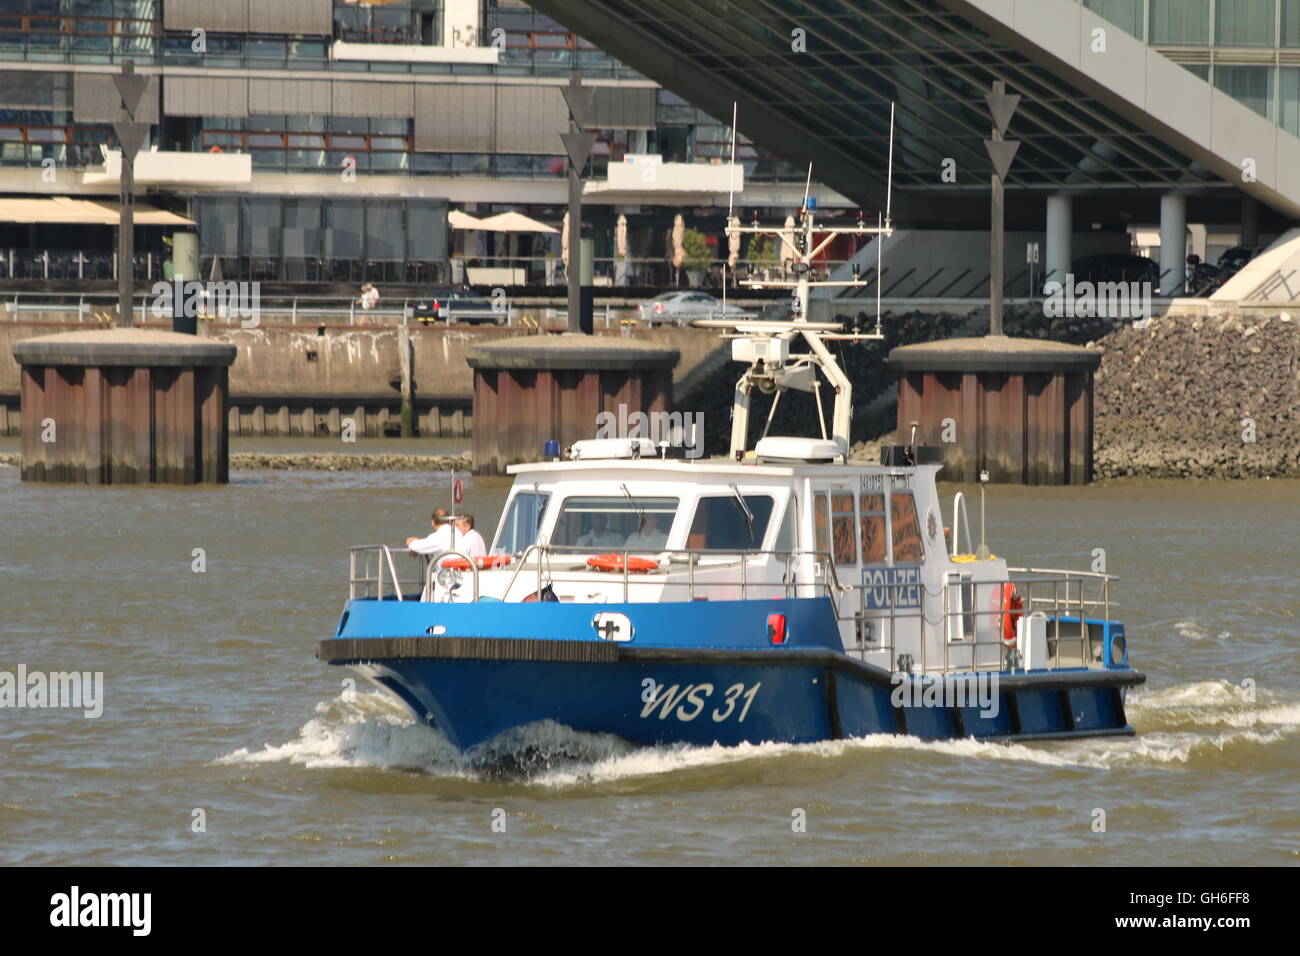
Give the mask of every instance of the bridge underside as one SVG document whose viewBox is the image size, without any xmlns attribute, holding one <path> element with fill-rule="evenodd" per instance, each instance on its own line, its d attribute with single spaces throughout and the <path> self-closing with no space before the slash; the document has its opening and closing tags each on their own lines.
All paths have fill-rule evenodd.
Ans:
<svg viewBox="0 0 1300 956">
<path fill-rule="evenodd" d="M 987 223 L 991 165 L 983 144 L 992 126 L 983 98 L 998 78 L 1023 98 L 1007 136 L 1022 141 L 1008 185 L 1008 226 L 1042 221 L 1044 197 L 1053 194 L 1087 195 L 1089 218 L 1110 223 L 1157 220 L 1161 194 L 1184 193 L 1192 221 L 1238 223 L 1243 192 L 1231 178 L 1237 162 L 1172 131 L 1065 60 L 1060 62 L 986 14 L 987 0 L 529 0 L 538 8 L 724 123 L 737 103 L 741 134 L 793 163 L 813 163 L 813 176 L 873 212 L 884 207 L 891 102 L 896 105 L 894 219 L 911 225 L 956 226 Z M 1261 227 L 1278 226 L 1300 213 L 1300 195 L 1262 186 L 1248 189 L 1263 202 Z M 1160 56 L 1116 27 L 1108 31 L 1117 56 Z M 1208 98 L 1213 93 L 1202 80 L 1161 58 L 1173 71 L 1161 77 L 1174 97 L 1185 80 Z M 1064 28 L 1081 29 L 1093 15 L 1070 0 L 1038 0 L 1037 16 L 1053 3 L 1075 20 Z M 1225 117 L 1242 104 L 1214 102 Z M 945 163 L 955 171 L 956 183 L 944 182 Z"/>
</svg>

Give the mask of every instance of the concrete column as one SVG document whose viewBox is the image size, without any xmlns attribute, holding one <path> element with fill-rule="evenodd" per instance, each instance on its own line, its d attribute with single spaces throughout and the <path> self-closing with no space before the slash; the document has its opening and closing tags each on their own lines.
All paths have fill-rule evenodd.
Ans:
<svg viewBox="0 0 1300 956">
<path fill-rule="evenodd" d="M 198 234 L 193 232 L 179 232 L 173 233 L 173 252 L 172 259 L 174 276 L 188 280 L 200 279 L 198 261 Z"/>
<path fill-rule="evenodd" d="M 1046 246 L 1044 258 L 1044 281 L 1054 281 L 1065 284 L 1067 274 L 1071 271 L 1072 255 L 1072 196 L 1061 194 L 1047 197 L 1046 224 Z"/>
<path fill-rule="evenodd" d="M 1259 202 L 1251 196 L 1242 195 L 1240 245 L 1251 247 L 1259 244 Z"/>
<path fill-rule="evenodd" d="M 1162 275 L 1160 293 L 1166 296 L 1183 296 L 1186 277 L 1186 202 L 1184 195 L 1176 193 L 1169 193 L 1161 197 L 1160 212 L 1160 235 L 1161 239 L 1160 270 Z"/>
</svg>

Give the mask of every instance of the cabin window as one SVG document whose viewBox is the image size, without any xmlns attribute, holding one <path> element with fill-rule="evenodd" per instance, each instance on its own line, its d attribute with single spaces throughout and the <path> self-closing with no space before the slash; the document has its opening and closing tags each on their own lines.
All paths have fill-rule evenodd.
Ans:
<svg viewBox="0 0 1300 956">
<path fill-rule="evenodd" d="M 819 555 L 830 553 L 830 528 L 828 495 L 824 492 L 816 492 L 814 496 L 814 514 L 815 550 Z"/>
<path fill-rule="evenodd" d="M 655 552 L 664 550 L 678 509 L 679 499 L 674 497 L 606 497 L 583 496 L 566 498 L 563 502 L 551 538 L 553 548 L 601 553 L 629 551 Z"/>
<path fill-rule="evenodd" d="M 894 563 L 919 563 L 924 561 L 924 550 L 914 495 L 910 492 L 893 492 L 890 497 L 891 508 L 893 558 Z"/>
<path fill-rule="evenodd" d="M 514 497 L 502 523 L 493 549 L 493 553 L 518 554 L 536 541 L 550 493 L 522 492 Z"/>
<path fill-rule="evenodd" d="M 797 498 L 793 496 L 788 501 L 778 537 L 775 543 L 775 551 L 782 553 L 791 553 L 797 548 Z"/>
<path fill-rule="evenodd" d="M 849 493 L 834 493 L 830 496 L 831 502 L 834 560 L 837 565 L 856 565 L 857 547 L 853 495 Z"/>
<path fill-rule="evenodd" d="M 885 507 L 883 494 L 862 494 L 860 498 L 861 557 L 863 565 L 882 565 L 887 562 L 888 552 L 886 541 Z"/>
<path fill-rule="evenodd" d="M 774 498 L 767 495 L 743 495 L 743 500 L 752 517 L 752 523 L 735 495 L 703 497 L 699 500 L 688 538 L 686 547 L 692 550 L 746 551 L 761 550 L 774 506 Z"/>
</svg>

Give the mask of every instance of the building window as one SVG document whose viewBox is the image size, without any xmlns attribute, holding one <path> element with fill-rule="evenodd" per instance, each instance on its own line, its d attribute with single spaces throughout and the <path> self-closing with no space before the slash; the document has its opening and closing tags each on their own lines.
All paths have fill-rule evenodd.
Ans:
<svg viewBox="0 0 1300 956">
<path fill-rule="evenodd" d="M 1273 97 L 1275 68 L 1270 66 L 1234 66 L 1216 65 L 1214 73 L 1216 86 L 1225 93 L 1271 120 L 1274 119 Z"/>
<path fill-rule="evenodd" d="M 1217 44 L 1221 46 L 1261 46 L 1270 47 L 1275 46 L 1276 0 L 1217 0 Z"/>
<path fill-rule="evenodd" d="M 1300 0 L 1282 0 L 1281 35 L 1281 45 L 1288 47 L 1300 46 Z"/>
<path fill-rule="evenodd" d="M 1210 19 L 1209 0 L 1150 0 L 1150 43 L 1157 45 L 1209 46 L 1210 42 Z"/>
<path fill-rule="evenodd" d="M 1135 37 L 1141 39 L 1143 34 L 1142 25 L 1143 0 L 1084 0 L 1084 6 Z"/>
<path fill-rule="evenodd" d="M 1280 110 L 1279 123 L 1287 132 L 1300 137 L 1300 67 L 1283 67 L 1279 74 L 1280 96 Z"/>
</svg>

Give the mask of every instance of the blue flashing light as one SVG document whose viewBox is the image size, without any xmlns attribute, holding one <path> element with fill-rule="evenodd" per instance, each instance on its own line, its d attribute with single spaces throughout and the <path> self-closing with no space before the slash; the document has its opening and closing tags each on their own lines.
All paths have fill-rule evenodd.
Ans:
<svg viewBox="0 0 1300 956">
<path fill-rule="evenodd" d="M 815 196 L 810 195 L 807 197 L 806 208 L 809 210 L 816 210 L 817 206 L 817 201 Z"/>
<path fill-rule="evenodd" d="M 560 453 L 560 448 L 559 441 L 554 439 L 545 441 L 544 448 L 544 456 L 548 458 L 558 458 Z"/>
</svg>

